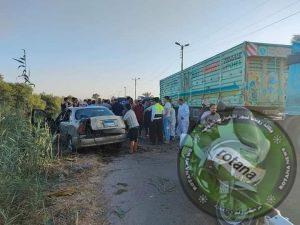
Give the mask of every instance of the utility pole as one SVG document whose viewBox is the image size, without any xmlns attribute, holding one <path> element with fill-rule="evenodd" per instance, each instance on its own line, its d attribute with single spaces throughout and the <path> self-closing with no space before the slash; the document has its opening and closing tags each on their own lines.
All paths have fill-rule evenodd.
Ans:
<svg viewBox="0 0 300 225">
<path fill-rule="evenodd" d="M 183 60 L 184 58 L 183 53 L 184 47 L 190 46 L 189 45 L 189 43 L 183 44 L 178 43 L 180 42 L 175 42 L 176 45 L 180 46 L 181 52 L 181 71 L 183 71 Z"/>
<path fill-rule="evenodd" d="M 135 81 L 135 101 L 136 99 L 136 86 L 137 80 L 140 80 L 140 78 L 138 78 L 134 77 L 136 78 L 131 79 Z"/>
<path fill-rule="evenodd" d="M 126 97 L 126 86 L 124 86 L 124 97 Z"/>
</svg>

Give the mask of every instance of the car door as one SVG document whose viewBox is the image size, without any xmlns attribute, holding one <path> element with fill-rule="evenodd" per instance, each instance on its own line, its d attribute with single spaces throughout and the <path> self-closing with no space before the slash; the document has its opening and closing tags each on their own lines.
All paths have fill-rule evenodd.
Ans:
<svg viewBox="0 0 300 225">
<path fill-rule="evenodd" d="M 33 109 L 31 115 L 31 123 L 32 125 L 37 127 L 37 126 L 45 128 L 47 127 L 50 128 L 51 133 L 54 133 L 55 129 L 55 123 L 53 119 L 45 110 L 37 109 Z"/>
<path fill-rule="evenodd" d="M 68 130 L 71 125 L 71 121 L 70 118 L 72 111 L 69 109 L 68 109 L 63 112 L 65 113 L 62 113 L 59 124 L 59 131 L 62 139 L 66 140 L 68 136 Z"/>
</svg>

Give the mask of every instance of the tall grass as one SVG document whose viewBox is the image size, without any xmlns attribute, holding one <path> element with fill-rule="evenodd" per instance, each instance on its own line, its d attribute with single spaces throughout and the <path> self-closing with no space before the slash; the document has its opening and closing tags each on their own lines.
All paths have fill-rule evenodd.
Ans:
<svg viewBox="0 0 300 225">
<path fill-rule="evenodd" d="M 44 179 L 43 177 L 44 167 L 52 158 L 52 150 L 51 137 L 47 129 L 43 128 L 36 128 L 31 126 L 30 121 L 22 112 L 0 109 L 0 225 L 35 224 L 42 224 L 37 221 L 42 221 L 43 199 L 42 191 Z"/>
</svg>

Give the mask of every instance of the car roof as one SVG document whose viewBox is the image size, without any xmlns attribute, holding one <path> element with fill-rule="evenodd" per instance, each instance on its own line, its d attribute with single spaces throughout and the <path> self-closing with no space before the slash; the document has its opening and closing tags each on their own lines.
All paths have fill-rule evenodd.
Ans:
<svg viewBox="0 0 300 225">
<path fill-rule="evenodd" d="M 67 108 L 73 110 L 84 109 L 97 108 L 108 109 L 109 110 L 107 107 L 103 106 L 82 106 L 78 107 L 69 107 Z"/>
</svg>

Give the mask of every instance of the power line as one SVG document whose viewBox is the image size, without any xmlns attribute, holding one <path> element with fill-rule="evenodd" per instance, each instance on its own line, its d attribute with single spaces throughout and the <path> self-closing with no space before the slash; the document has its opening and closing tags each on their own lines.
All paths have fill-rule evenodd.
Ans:
<svg viewBox="0 0 300 225">
<path fill-rule="evenodd" d="M 165 67 L 160 69 L 158 72 L 154 72 L 149 75 L 149 78 L 151 79 L 146 79 L 146 82 L 154 82 L 154 81 L 158 82 L 163 76 L 167 76 L 166 73 L 174 64 L 175 66 L 175 62 L 178 60 L 174 58 L 172 59 L 174 60 L 170 60 Z"/>
<path fill-rule="evenodd" d="M 300 10 L 282 18 L 271 23 L 259 28 L 248 33 L 242 35 L 234 36 L 225 40 L 220 40 L 222 41 L 216 42 L 214 43 L 214 47 L 221 44 L 225 43 L 230 40 L 234 40 L 240 38 L 248 36 L 261 31 L 265 29 L 281 22 L 287 19 L 300 13 Z M 246 29 L 243 29 L 239 32 L 241 32 Z M 195 55 L 195 53 L 199 52 L 199 50 L 196 52 L 194 52 Z"/>
<path fill-rule="evenodd" d="M 171 66 L 173 66 L 177 60 L 177 59 L 178 58 L 174 59 L 168 63 L 166 67 L 162 68 L 163 69 L 158 71 L 160 72 L 155 72 L 151 73 L 150 77 L 149 75 L 150 79 L 145 80 L 148 81 L 155 81 L 157 79 L 161 78 L 167 70 L 169 70 Z"/>
<path fill-rule="evenodd" d="M 292 2 L 284 7 L 279 9 L 274 12 L 269 14 L 270 15 L 263 16 L 265 17 L 257 21 L 252 23 L 245 27 L 241 30 L 240 30 L 237 29 L 231 32 L 241 32 L 258 23 L 265 20 L 265 18 L 268 18 L 277 14 L 292 6 L 293 5 L 300 3 L 300 1 L 298 0 L 293 2 Z M 260 7 L 266 3 L 269 2 L 267 1 L 269 0 L 265 1 L 256 7 L 250 10 L 251 11 L 255 10 L 255 9 Z M 194 48 L 194 50 L 189 51 L 188 54 L 195 53 L 195 52 L 199 52 L 200 50 L 196 48 Z M 214 33 L 215 34 L 219 33 L 219 32 L 224 29 L 221 29 Z M 203 43 L 199 46 L 204 46 L 204 43 Z M 233 24 L 235 23 L 231 23 L 230 26 Z M 239 21 L 238 19 L 237 21 Z M 228 27 L 227 25 L 226 27 Z M 214 44 L 215 46 L 215 43 Z"/>
<path fill-rule="evenodd" d="M 265 16 L 259 20 L 256 21 L 243 28 L 243 30 L 247 29 L 248 28 L 254 26 L 252 25 L 257 25 L 257 23 L 259 23 L 263 21 L 265 21 L 266 18 L 268 18 L 272 17 L 277 14 L 292 6 L 296 4 L 299 4 L 300 2 L 300 0 L 299 0 L 292 2 L 289 4 L 285 6 L 284 7 L 277 10 L 276 11 Z M 238 31 L 240 30 L 235 30 Z"/>
<path fill-rule="evenodd" d="M 300 9 L 299 11 L 296 11 L 296 12 L 289 15 L 276 21 L 262 27 L 258 29 L 244 35 L 240 36 L 241 37 L 250 35 L 258 32 L 267 28 L 283 21 L 287 19 L 300 13 Z"/>
<path fill-rule="evenodd" d="M 227 24 L 226 22 L 226 26 L 220 26 L 217 30 L 216 28 L 215 32 L 210 32 L 214 34 L 213 35 L 217 34 L 221 31 L 227 28 L 232 26 L 234 24 L 240 21 L 240 17 L 241 16 L 243 16 L 245 14 L 250 15 L 252 14 L 248 13 L 250 14 L 247 14 L 247 12 L 250 12 L 254 11 L 259 8 L 266 4 L 266 3 L 270 1 L 271 0 L 266 0 L 261 3 L 248 10 L 247 10 L 239 16 L 234 18 L 235 19 L 230 20 Z M 211 37 L 211 35 L 206 35 L 205 37 L 204 35 L 202 39 L 207 39 Z M 193 41 L 193 44 L 199 42 L 200 40 L 196 41 Z M 190 51 L 190 52 L 194 52 L 192 51 L 194 50 Z"/>
<path fill-rule="evenodd" d="M 144 79 L 142 80 L 145 81 L 152 81 L 156 79 L 158 78 L 156 77 L 159 77 L 161 73 L 162 73 L 166 70 L 173 65 L 174 65 L 177 60 L 177 56 L 176 59 L 174 55 L 171 55 L 171 59 L 170 57 L 169 59 L 166 63 L 162 64 L 159 68 L 157 68 L 151 72 L 147 73 L 149 75 Z"/>
<path fill-rule="evenodd" d="M 226 26 L 222 26 L 217 29 L 214 33 L 215 34 L 219 33 L 222 30 L 228 27 L 237 22 L 238 22 L 240 17 L 236 17 L 238 18 L 235 18 L 229 21 Z M 253 11 L 261 7 L 270 1 L 271 0 L 266 0 L 262 2 L 251 8 L 242 14 Z M 148 55 L 149 54 L 146 54 L 142 56 L 142 60 L 140 59 L 136 61 L 133 65 L 136 66 L 138 61 L 141 61 L 147 58 L 149 58 Z M 160 53 L 161 52 L 168 48 L 166 47 L 164 47 L 160 49 Z M 206 38 L 210 37 L 210 35 L 205 36 L 207 37 L 203 37 L 203 39 Z M 196 51 L 194 50 L 190 51 L 188 52 L 190 53 Z M 195 41 L 198 42 L 200 41 Z"/>
</svg>

